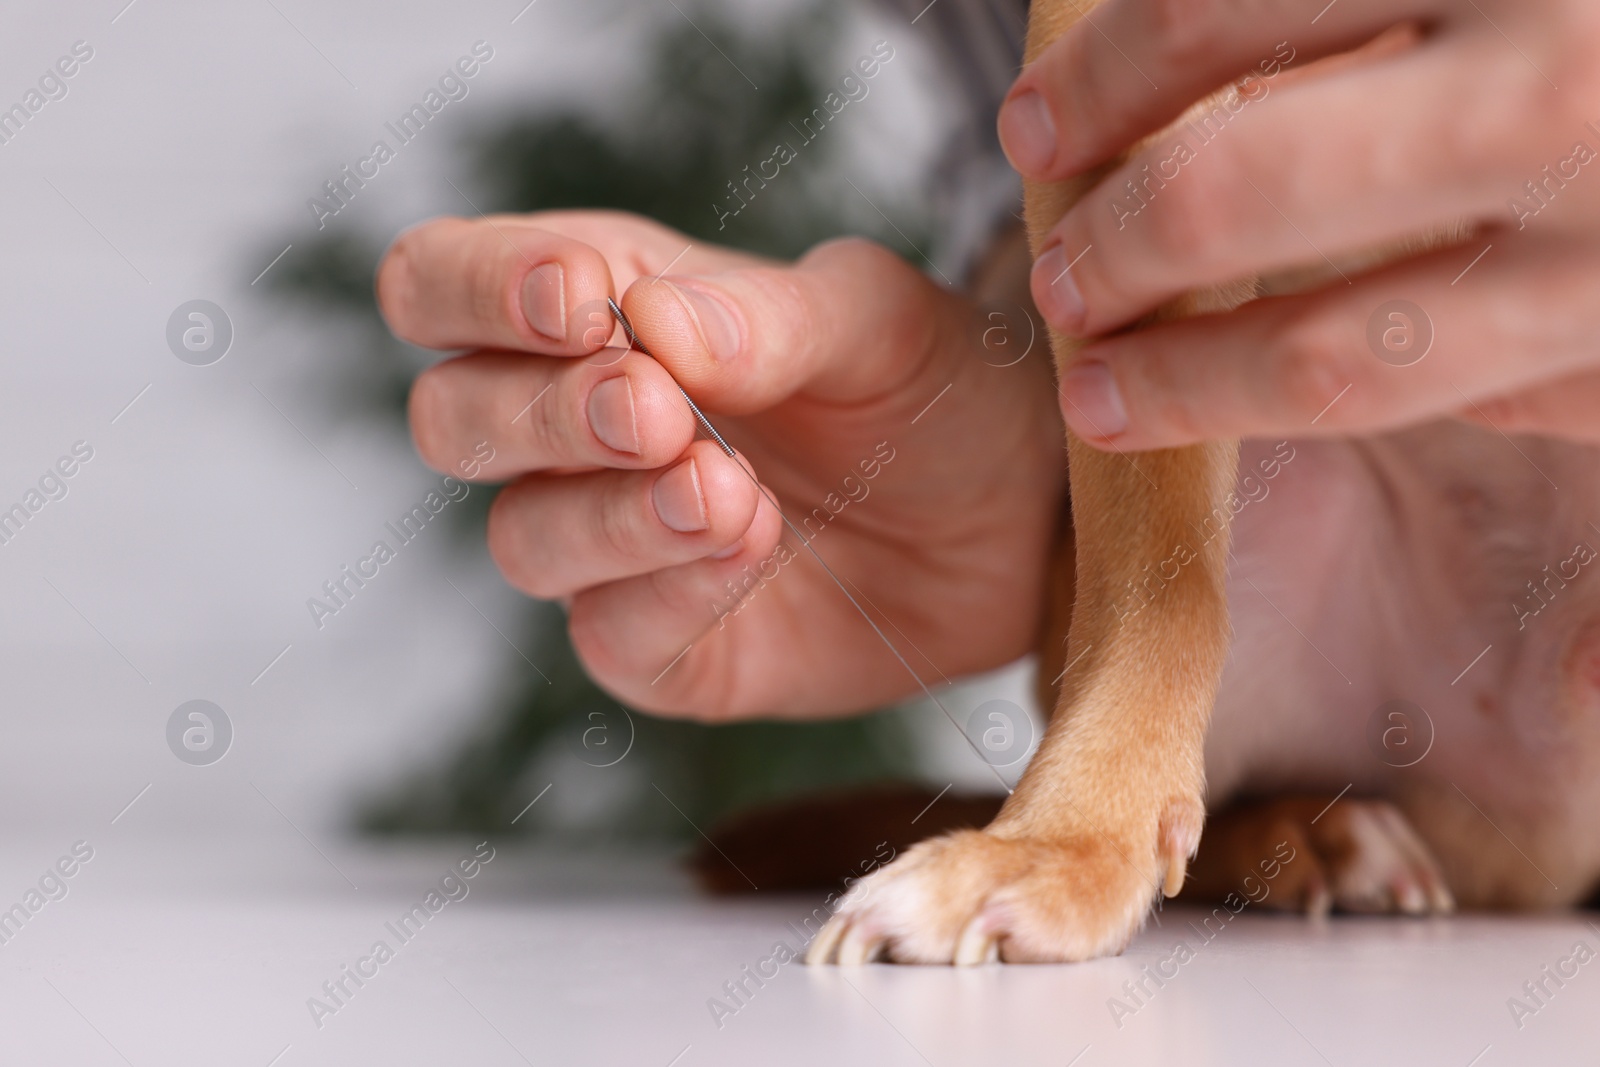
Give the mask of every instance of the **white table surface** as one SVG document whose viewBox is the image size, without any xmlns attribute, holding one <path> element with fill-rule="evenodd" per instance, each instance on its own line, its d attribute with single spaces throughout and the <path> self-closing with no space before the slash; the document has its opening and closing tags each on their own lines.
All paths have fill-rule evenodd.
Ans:
<svg viewBox="0 0 1600 1067">
<path fill-rule="evenodd" d="M 314 1064 L 635 1064 L 644 1067 L 788 1064 L 1001 1064 L 1094 1067 L 1109 1064 L 1434 1064 L 1451 1066 L 1596 1062 L 1600 962 L 1589 962 L 1519 1028 L 1506 1002 L 1581 941 L 1600 949 L 1600 933 L 1580 915 L 1412 920 L 1336 918 L 1323 924 L 1246 912 L 1206 943 L 1195 930 L 1204 913 L 1171 908 L 1120 958 L 1073 966 L 812 969 L 787 964 L 719 1027 L 707 1002 L 785 939 L 816 902 L 792 897 L 736 902 L 699 899 L 665 856 L 612 851 L 574 852 L 496 842 L 496 859 L 318 1028 L 306 1001 L 359 956 L 417 899 L 472 843 L 386 848 L 290 837 L 258 841 L 146 840 L 107 832 L 63 899 L 46 904 L 0 951 L 0 1064 L 297 1067 Z M 1196 954 L 1134 1014 L 1115 1022 L 1108 1000 L 1182 939 Z M 17 843 L 0 858 L 0 905 L 20 895 L 70 841 Z"/>
</svg>

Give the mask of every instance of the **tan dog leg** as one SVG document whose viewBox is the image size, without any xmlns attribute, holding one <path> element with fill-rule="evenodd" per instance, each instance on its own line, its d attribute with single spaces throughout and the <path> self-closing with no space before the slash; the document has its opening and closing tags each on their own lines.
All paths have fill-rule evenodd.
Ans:
<svg viewBox="0 0 1600 1067">
<path fill-rule="evenodd" d="M 1049 728 L 1019 787 L 990 826 L 926 841 L 852 889 L 808 953 L 808 962 L 856 963 L 885 956 L 900 962 L 1071 961 L 1119 952 L 1138 929 L 1158 893 L 1176 894 L 1199 839 L 1204 815 L 1203 744 L 1230 636 L 1224 587 L 1227 541 L 1225 496 L 1233 489 L 1238 447 L 1233 441 L 1131 456 L 1097 451 L 1068 436 L 1076 567 L 1062 568 L 1059 595 L 1073 602 L 1066 673 Z M 1094 180 L 1091 175 L 1067 184 L 1027 188 L 1027 220 L 1035 254 L 1042 237 Z M 1076 8 L 1061 0 L 1035 0 L 1029 34 L 1030 59 L 1078 18 Z M 1215 293 L 1187 299 L 1163 314 L 1174 315 L 1235 304 L 1243 293 Z M 1075 343 L 1051 332 L 1059 369 L 1074 359 Z M 1151 599 L 1141 605 L 1131 592 L 1142 586 Z"/>
</svg>

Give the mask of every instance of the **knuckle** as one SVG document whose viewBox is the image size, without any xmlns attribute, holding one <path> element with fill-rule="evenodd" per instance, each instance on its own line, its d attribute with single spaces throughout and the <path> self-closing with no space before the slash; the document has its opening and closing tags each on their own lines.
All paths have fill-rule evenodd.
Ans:
<svg viewBox="0 0 1600 1067">
<path fill-rule="evenodd" d="M 592 596 L 580 594 L 573 597 L 567 613 L 568 634 L 574 653 L 590 675 L 598 679 L 616 677 L 626 673 L 622 662 L 624 650 L 612 638 L 617 630 L 610 616 L 601 605 L 604 601 Z"/>
<path fill-rule="evenodd" d="M 1600 94 L 1600 15 L 1589 0 L 1585 0 L 1565 17 L 1582 29 L 1562 35 L 1551 45 L 1549 58 L 1538 64 L 1549 71 L 1551 80 L 1564 89 L 1553 100 L 1547 83 L 1540 76 L 1530 90 L 1540 93 L 1540 108 L 1529 113 L 1539 114 L 1555 104 L 1570 121 L 1563 128 L 1581 129 L 1594 117 L 1587 108 Z"/>
<path fill-rule="evenodd" d="M 729 723 L 747 717 L 734 697 L 738 687 L 737 668 L 729 656 L 709 653 L 705 648 L 691 647 L 688 653 L 660 682 L 671 700 L 675 717 L 710 725 Z M 680 620 L 713 619 L 715 612 L 698 583 L 682 581 L 682 574 L 662 569 L 648 575 L 649 597 L 670 613 L 669 617 Z M 696 635 L 690 645 L 701 639 Z M 652 674 L 661 667 L 653 666 Z M 687 632 L 694 633 L 692 625 Z"/>
<path fill-rule="evenodd" d="M 408 415 L 412 436 L 420 457 L 426 465 L 435 470 L 443 470 L 449 461 L 445 454 L 445 412 L 448 408 L 450 387 L 441 365 L 424 370 L 413 383 L 408 402 Z"/>
<path fill-rule="evenodd" d="M 794 336 L 807 336 L 816 325 L 817 312 L 792 270 L 778 269 L 763 269 L 749 271 L 747 277 L 759 295 L 759 299 L 767 305 L 767 310 L 794 331 Z"/>
<path fill-rule="evenodd" d="M 797 307 L 797 320 L 806 330 L 800 336 L 820 345 L 838 346 L 843 343 L 866 346 L 893 345 L 895 350 L 906 350 L 921 351 L 927 339 L 942 327 L 929 312 L 929 296 L 941 291 L 898 253 L 875 241 L 853 235 L 828 240 L 812 248 L 800 261 L 800 268 L 813 275 L 828 275 L 828 283 L 808 290 L 797 284 L 792 275 L 786 278 Z M 838 297 L 844 285 L 858 291 L 861 285 L 870 285 L 876 313 L 865 322 L 855 317 L 831 314 L 827 302 Z M 856 330 L 865 329 L 869 336 L 842 336 L 847 323 Z"/>
<path fill-rule="evenodd" d="M 1135 378 L 1135 394 L 1145 398 L 1152 404 L 1155 424 L 1185 440 L 1204 440 L 1214 436 L 1215 430 L 1202 416 L 1205 405 L 1196 403 L 1194 399 L 1201 394 L 1192 381 L 1194 359 L 1187 353 L 1174 351 L 1166 345 L 1153 350 L 1149 357 L 1130 366 Z"/>
<path fill-rule="evenodd" d="M 549 386 L 549 395 L 535 403 L 523 413 L 522 408 L 529 404 L 525 397 L 535 396 L 543 386 L 530 382 L 526 388 L 505 392 L 503 407 L 496 415 L 503 423 L 518 427 L 517 431 L 530 462 L 553 463 L 573 454 L 574 449 L 565 441 L 575 420 L 583 420 L 576 425 L 588 426 L 587 414 L 569 414 L 574 403 L 569 390 L 558 380 Z M 588 389 L 582 394 L 587 397 Z"/>
<path fill-rule="evenodd" d="M 599 555 L 609 560 L 633 560 L 639 553 L 637 516 L 640 506 L 636 498 L 622 498 L 616 493 L 607 493 L 596 502 L 589 525 L 589 543 Z M 651 506 L 645 501 L 644 507 Z"/>
<path fill-rule="evenodd" d="M 763 329 L 752 330 L 749 343 L 755 362 L 759 364 L 780 353 L 786 358 L 793 357 L 805 358 L 804 354 L 814 346 L 829 344 L 822 333 L 832 325 L 833 319 L 819 303 L 814 287 L 808 285 L 797 270 L 781 268 L 756 268 L 742 273 L 744 282 L 743 309 L 747 321 L 763 323 Z M 802 260 L 803 269 L 811 269 L 821 264 L 823 269 L 829 269 L 827 257 L 811 261 Z"/>
<path fill-rule="evenodd" d="M 1223 153 L 1218 150 L 1209 158 L 1187 167 L 1157 191 L 1151 202 L 1154 217 L 1149 236 L 1159 261 L 1188 267 L 1214 259 L 1218 249 L 1227 247 L 1229 234 L 1237 235 L 1240 226 L 1230 206 L 1238 197 L 1222 193 L 1222 187 L 1228 184 L 1225 179 Z"/>
<path fill-rule="evenodd" d="M 1369 369 L 1363 364 L 1363 354 L 1352 347 L 1347 329 L 1321 317 L 1302 319 L 1289 324 L 1277 338 L 1268 386 L 1269 399 L 1284 409 L 1289 417 L 1309 423 L 1323 413 L 1342 394 L 1367 376 Z"/>
<path fill-rule="evenodd" d="M 413 343 L 421 343 L 411 311 L 413 306 L 416 289 L 416 238 L 414 230 L 409 230 L 398 236 L 385 254 L 380 264 L 375 283 L 376 297 L 381 315 L 393 333 L 401 339 Z"/>
<path fill-rule="evenodd" d="M 710 725 L 733 722 L 740 717 L 718 678 L 722 669 L 709 664 L 699 649 L 691 648 L 668 674 L 651 683 L 663 666 L 624 637 L 629 628 L 619 624 L 617 604 L 609 599 L 580 594 L 574 597 L 568 612 L 567 627 L 573 651 L 590 676 L 612 691 L 630 690 L 650 682 L 648 688 L 632 694 L 631 706 L 680 720 Z"/>
<path fill-rule="evenodd" d="M 875 241 L 857 236 L 845 236 L 826 241 L 812 248 L 800 261 L 800 266 L 808 270 L 856 279 L 870 279 L 879 292 L 888 294 L 892 304 L 902 303 L 895 298 L 923 281 L 922 276 L 896 252 Z"/>
<path fill-rule="evenodd" d="M 540 566 L 539 552 L 531 547 L 534 542 L 526 536 L 524 517 L 516 513 L 520 495 L 512 485 L 501 492 L 491 506 L 487 522 L 486 541 L 491 558 L 510 585 L 528 595 L 540 599 L 553 599 L 572 591 L 560 582 L 559 569 Z"/>
<path fill-rule="evenodd" d="M 650 572 L 646 577 L 650 595 L 670 617 L 691 619 L 696 618 L 715 619 L 715 603 L 696 583 L 683 581 L 681 576 L 669 568 Z"/>
<path fill-rule="evenodd" d="M 1496 396 L 1478 400 L 1475 407 L 1469 407 L 1465 413 L 1468 420 L 1508 433 L 1523 432 L 1537 425 L 1536 421 L 1526 417 L 1527 407 L 1520 399 L 1510 396 Z"/>
<path fill-rule="evenodd" d="M 1498 69 L 1492 79 L 1477 75 L 1458 78 L 1447 88 L 1462 112 L 1477 115 L 1479 120 L 1467 123 L 1430 123 L 1413 148 L 1420 161 L 1437 161 L 1448 165 L 1452 174 L 1473 170 L 1513 176 L 1516 183 L 1535 177 L 1540 165 L 1552 161 L 1552 151 L 1571 147 L 1569 133 L 1578 138 L 1593 117 L 1586 109 L 1600 91 L 1600 67 L 1592 45 L 1568 41 L 1536 55 L 1537 68 L 1516 59 Z M 1560 94 L 1551 91 L 1551 80 L 1562 87 Z"/>
<path fill-rule="evenodd" d="M 1549 86 L 1535 71 L 1521 69 L 1495 81 L 1492 95 L 1484 85 L 1470 90 L 1477 98 L 1465 106 L 1478 106 L 1484 121 L 1472 123 L 1440 123 L 1419 148 L 1453 164 L 1453 172 L 1470 169 L 1494 173 L 1505 169 L 1509 161 L 1516 161 L 1513 171 L 1531 171 L 1516 180 L 1531 179 L 1551 152 L 1552 140 L 1570 129 L 1581 130 L 1591 116 L 1581 114 L 1581 109 L 1563 114 L 1563 102 L 1569 99 L 1564 93 L 1559 101 L 1551 101 Z"/>
<path fill-rule="evenodd" d="M 505 293 L 507 279 L 505 257 L 497 252 L 493 255 L 473 257 L 467 269 L 467 314 L 478 327 L 491 335 L 500 333 L 506 324 Z"/>
<path fill-rule="evenodd" d="M 666 694 L 673 718 L 708 726 L 727 725 L 747 719 L 748 715 L 733 702 L 722 679 L 725 673 L 724 666 L 709 664 L 711 657 L 697 655 L 697 650 L 692 649 L 659 684 L 657 688 L 670 685 Z"/>
<path fill-rule="evenodd" d="M 1217 21 L 1213 0 L 1150 0 L 1145 6 L 1152 39 L 1162 60 L 1173 67 L 1186 68 L 1197 60 L 1208 60 L 1215 54 Z"/>
<path fill-rule="evenodd" d="M 802 266 L 826 268 L 833 265 L 879 267 L 893 269 L 901 264 L 899 257 L 876 241 L 861 236 L 840 236 L 819 243 L 806 252 L 799 261 Z"/>
</svg>

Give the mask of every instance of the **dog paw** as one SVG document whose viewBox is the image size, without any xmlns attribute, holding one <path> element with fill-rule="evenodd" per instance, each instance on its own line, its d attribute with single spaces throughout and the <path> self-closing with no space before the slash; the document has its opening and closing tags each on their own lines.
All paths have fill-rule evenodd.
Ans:
<svg viewBox="0 0 1600 1067">
<path fill-rule="evenodd" d="M 1182 843 L 1176 864 L 1157 855 L 1159 849 L 1120 847 L 1098 833 L 1052 840 L 968 830 L 922 842 L 893 863 L 853 886 L 807 952 L 807 963 L 859 964 L 879 960 L 906 963 L 970 965 L 999 960 L 1010 962 L 1070 962 L 1120 953 L 1140 926 L 1165 877 L 1180 880 L 1188 850 Z M 1184 836 L 1168 833 L 1161 838 L 1179 840 Z"/>
<path fill-rule="evenodd" d="M 1330 804 L 1327 798 L 1292 797 L 1234 808 L 1213 817 L 1194 867 L 1189 896 L 1217 899 L 1228 891 L 1253 896 L 1252 884 L 1269 887 L 1259 906 L 1324 915 L 1333 909 L 1354 913 L 1444 914 L 1454 910 L 1454 901 L 1436 860 L 1401 811 L 1390 802 L 1344 798 Z"/>
</svg>

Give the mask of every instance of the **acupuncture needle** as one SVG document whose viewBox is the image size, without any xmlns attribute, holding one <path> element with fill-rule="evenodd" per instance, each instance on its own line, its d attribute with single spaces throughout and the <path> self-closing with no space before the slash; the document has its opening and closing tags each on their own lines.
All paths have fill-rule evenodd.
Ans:
<svg viewBox="0 0 1600 1067">
<path fill-rule="evenodd" d="M 790 520 L 767 490 L 747 467 L 738 460 L 735 452 L 668 370 L 668 375 L 706 433 L 735 463 L 755 485 L 758 491 L 772 506 L 788 529 L 794 534 L 930 700 L 937 706 L 967 741 L 1009 795 L 1013 790 L 998 770 L 979 750 L 951 713 L 935 695 L 903 655 L 832 570 L 802 531 Z M 661 364 L 638 337 L 630 321 L 615 300 L 608 297 L 607 302 L 611 312 L 629 340 L 631 347 Z"/>
<path fill-rule="evenodd" d="M 737 460 L 735 452 L 718 432 L 684 389 L 673 378 L 673 383 L 701 426 L 729 457 Z M 608 296 L 607 302 L 612 313 L 630 341 L 631 346 L 654 360 L 655 358 L 644 345 L 635 332 L 629 320 L 615 300 Z"/>
</svg>

